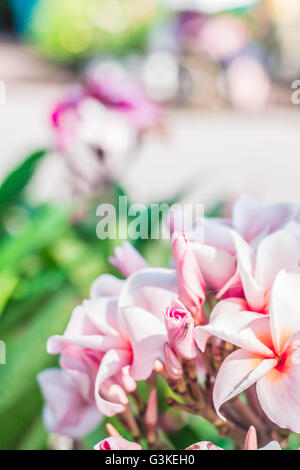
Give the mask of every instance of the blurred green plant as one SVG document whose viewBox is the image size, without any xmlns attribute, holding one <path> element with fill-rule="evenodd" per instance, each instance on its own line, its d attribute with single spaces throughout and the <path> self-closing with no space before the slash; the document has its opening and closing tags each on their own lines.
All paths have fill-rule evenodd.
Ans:
<svg viewBox="0 0 300 470">
<path fill-rule="evenodd" d="M 42 0 L 36 6 L 32 14 L 32 19 L 28 29 L 29 36 L 37 47 L 53 59 L 59 61 L 75 62 L 98 53 L 107 53 L 122 54 L 132 50 L 141 50 L 145 45 L 146 38 L 153 24 L 161 17 L 162 13 L 156 0 Z"/>
</svg>

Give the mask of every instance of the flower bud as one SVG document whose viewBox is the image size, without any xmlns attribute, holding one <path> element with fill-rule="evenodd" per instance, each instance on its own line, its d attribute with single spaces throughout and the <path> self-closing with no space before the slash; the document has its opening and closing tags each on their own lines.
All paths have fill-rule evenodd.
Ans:
<svg viewBox="0 0 300 470">
<path fill-rule="evenodd" d="M 149 432 L 153 432 L 155 429 L 157 425 L 158 419 L 158 403 L 157 390 L 153 389 L 150 394 L 149 398 L 145 415 L 145 423 Z"/>
<path fill-rule="evenodd" d="M 257 436 L 256 430 L 254 426 L 251 426 L 249 429 L 245 439 L 244 448 L 244 450 L 256 450 L 258 449 Z"/>
<path fill-rule="evenodd" d="M 121 274 L 122 274 L 126 277 L 128 277 L 135 272 L 139 270 L 147 268 L 148 266 L 147 262 L 144 259 L 139 253 L 129 242 L 125 241 L 122 245 L 115 248 L 114 252 L 114 256 L 109 259 L 110 263 L 119 270 Z"/>
<path fill-rule="evenodd" d="M 177 274 L 179 295 L 179 299 L 192 314 L 198 324 L 205 324 L 207 320 L 203 307 L 205 299 L 204 286 L 204 280 L 196 259 L 195 255 L 192 250 L 189 242 L 185 234 L 173 233 L 172 252 Z"/>
<path fill-rule="evenodd" d="M 196 358 L 196 346 L 193 337 L 194 325 L 194 321 L 189 311 L 187 311 L 183 304 L 180 301 L 176 300 L 165 310 L 165 323 L 168 335 L 169 343 L 174 352 L 180 357 L 189 360 Z"/>
<path fill-rule="evenodd" d="M 183 370 L 181 365 L 178 359 L 175 354 L 170 347 L 168 343 L 165 343 L 164 348 L 164 359 L 166 370 L 169 375 L 172 379 L 177 380 L 181 378 L 183 373 Z"/>
</svg>

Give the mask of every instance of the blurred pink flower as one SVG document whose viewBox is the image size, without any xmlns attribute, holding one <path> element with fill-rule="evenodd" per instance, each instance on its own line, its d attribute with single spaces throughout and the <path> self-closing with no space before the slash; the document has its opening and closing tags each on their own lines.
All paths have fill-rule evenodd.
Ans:
<svg viewBox="0 0 300 470">
<path fill-rule="evenodd" d="M 233 60 L 227 70 L 227 78 L 229 89 L 231 99 L 234 107 L 247 111 L 254 112 L 259 112 L 265 109 L 269 103 L 271 98 L 271 84 L 266 71 L 261 63 L 254 57 L 243 55 Z M 250 76 L 252 80 L 248 80 Z"/>
<path fill-rule="evenodd" d="M 161 116 L 161 107 L 148 97 L 142 86 L 123 68 L 117 62 L 104 62 L 93 67 L 86 76 L 86 82 L 87 88 L 90 94 L 102 103 L 109 108 L 125 114 L 128 118 L 133 126 L 140 131 L 142 131 L 155 125 Z"/>
<path fill-rule="evenodd" d="M 58 102 L 54 108 L 51 115 L 51 121 L 55 131 L 56 147 L 61 151 L 66 151 L 67 149 L 72 148 L 78 132 L 79 119 L 78 108 L 80 102 L 84 99 L 85 95 L 84 88 L 79 85 L 71 85 L 66 90 L 64 99 Z"/>
<path fill-rule="evenodd" d="M 94 400 L 86 395 L 84 380 L 74 374 L 74 377 L 70 374 L 63 370 L 57 369 L 46 369 L 38 375 L 38 381 L 46 403 L 43 414 L 46 428 L 51 432 L 71 437 L 75 439 L 81 438 L 94 429 L 100 423 L 102 416 L 97 409 L 95 405 Z"/>
<path fill-rule="evenodd" d="M 129 73 L 118 64 L 113 62 L 106 62 L 99 65 L 88 72 L 82 85 L 75 85 L 67 88 L 65 96 L 56 106 L 52 113 L 52 122 L 55 132 L 57 148 L 61 151 L 68 152 L 81 145 L 90 146 L 105 153 L 122 154 L 133 148 L 136 143 L 140 133 L 154 126 L 161 117 L 161 107 L 148 97 L 143 89 Z"/>
<path fill-rule="evenodd" d="M 227 15 L 219 15 L 221 16 L 212 17 L 205 22 L 199 32 L 199 40 L 202 47 L 215 58 L 222 61 L 231 59 L 235 55 L 246 45 L 249 39 L 249 34 L 247 28 L 244 23 L 237 18 Z"/>
</svg>

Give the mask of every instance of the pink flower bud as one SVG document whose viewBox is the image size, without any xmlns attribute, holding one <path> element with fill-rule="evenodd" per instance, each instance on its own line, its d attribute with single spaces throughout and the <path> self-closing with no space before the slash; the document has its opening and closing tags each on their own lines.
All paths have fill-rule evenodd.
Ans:
<svg viewBox="0 0 300 470">
<path fill-rule="evenodd" d="M 172 379 L 177 380 L 182 377 L 183 371 L 182 367 L 178 359 L 175 354 L 170 347 L 168 343 L 165 343 L 164 348 L 164 358 L 166 370 L 169 375 Z"/>
<path fill-rule="evenodd" d="M 120 435 L 119 433 L 111 423 L 107 423 L 106 425 L 106 429 L 110 437 L 116 437 Z"/>
<path fill-rule="evenodd" d="M 154 431 L 158 421 L 158 403 L 157 390 L 153 389 L 150 394 L 149 398 L 145 415 L 145 421 L 147 428 L 149 432 L 153 432 Z"/>
<path fill-rule="evenodd" d="M 115 248 L 114 252 L 114 256 L 109 259 L 110 263 L 119 270 L 121 274 L 122 274 L 126 277 L 128 277 L 135 272 L 144 269 L 148 267 L 148 264 L 135 248 L 127 241 L 122 244 L 124 245 Z"/>
<path fill-rule="evenodd" d="M 179 295 L 179 298 L 185 306 L 192 314 L 199 324 L 205 324 L 207 321 L 203 306 L 205 300 L 204 285 L 204 280 L 196 259 L 195 255 L 185 234 L 173 233 L 172 251 L 177 274 Z"/>
<path fill-rule="evenodd" d="M 249 429 L 247 434 L 246 437 L 244 445 L 244 450 L 256 450 L 258 449 L 257 436 L 256 429 L 252 425 Z"/>
<path fill-rule="evenodd" d="M 190 313 L 179 300 L 174 300 L 170 306 L 166 309 L 165 316 L 165 323 L 168 335 L 169 343 L 174 352 L 185 359 L 195 359 L 197 351 L 193 337 L 194 325 L 194 321 Z"/>
</svg>

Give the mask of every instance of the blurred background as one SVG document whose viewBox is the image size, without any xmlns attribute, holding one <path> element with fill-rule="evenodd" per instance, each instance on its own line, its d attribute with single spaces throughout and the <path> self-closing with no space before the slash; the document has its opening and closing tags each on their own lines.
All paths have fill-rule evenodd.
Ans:
<svg viewBox="0 0 300 470">
<path fill-rule="evenodd" d="M 271 200 L 288 200 L 299 203 L 298 179 L 299 161 L 297 153 L 299 108 L 291 103 L 291 83 L 300 77 L 300 6 L 297 0 L 234 1 L 226 0 L 147 0 L 1 0 L 0 78 L 6 82 L 6 105 L 0 107 L 1 141 L 1 159 L 0 178 L 4 176 L 25 151 L 49 142 L 51 132 L 48 116 L 53 102 L 57 100 L 66 84 L 77 81 L 91 61 L 104 56 L 113 56 L 124 63 L 144 84 L 149 94 L 166 105 L 168 116 L 165 129 L 167 141 L 149 137 L 142 150 L 141 158 L 123 182 L 137 200 L 164 197 L 179 189 L 182 183 L 198 175 L 195 197 L 206 202 L 247 191 Z"/>
<path fill-rule="evenodd" d="M 46 338 L 51 334 L 63 331 L 72 309 L 88 291 L 91 281 L 102 272 L 115 272 L 106 260 L 116 242 L 100 243 L 95 234 L 96 223 L 95 208 L 100 201 L 116 201 L 119 194 L 127 194 L 133 202 L 189 200 L 204 203 L 208 215 L 216 214 L 242 192 L 268 200 L 300 203 L 299 178 L 299 105 L 292 104 L 292 82 L 300 78 L 300 1 L 293 0 L 1 0 L 0 5 L 0 281 L 0 338 L 7 343 L 7 366 L 0 366 L 0 448 L 44 448 L 56 446 L 44 430 L 41 417 L 42 400 L 35 379 L 37 372 L 56 363 L 45 351 Z M 158 243 L 145 241 L 135 243 L 150 263 L 163 265 L 168 262 L 169 248 Z M 192 421 L 187 426 L 187 444 L 201 439 L 216 440 L 213 430 Z M 85 449 L 101 439 L 98 433 L 79 445 Z"/>
</svg>

